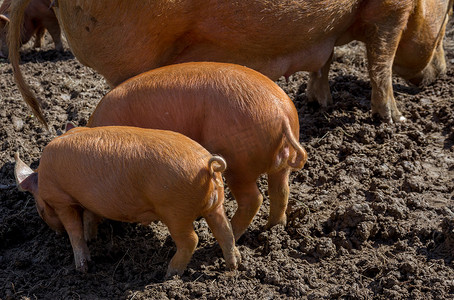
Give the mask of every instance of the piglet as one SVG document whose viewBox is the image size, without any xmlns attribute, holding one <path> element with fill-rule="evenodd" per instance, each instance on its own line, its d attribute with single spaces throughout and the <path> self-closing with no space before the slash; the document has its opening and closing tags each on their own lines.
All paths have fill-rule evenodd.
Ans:
<svg viewBox="0 0 454 300">
<path fill-rule="evenodd" d="M 266 173 L 268 177 L 268 192 L 270 199 L 270 214 L 268 219 L 267 228 L 279 224 L 286 224 L 285 212 L 288 204 L 289 188 L 288 183 L 290 170 L 302 168 L 307 159 L 307 153 L 299 143 L 299 123 L 297 111 L 292 101 L 280 87 L 267 77 L 254 70 L 234 64 L 207 62 L 196 62 L 172 65 L 152 70 L 129 79 L 112 90 L 101 100 L 88 122 L 87 127 L 93 127 L 111 125 L 123 125 L 170 130 L 181 133 L 197 141 L 210 152 L 222 155 L 226 160 L 229 167 L 225 174 L 226 181 L 238 203 L 237 211 L 231 220 L 235 239 L 239 238 L 248 227 L 263 201 L 263 197 L 258 189 L 256 182 L 260 175 Z"/>
<path fill-rule="evenodd" d="M 165 277 L 183 273 L 198 243 L 198 238 L 193 228 L 193 221 L 200 216 L 204 217 L 223 251 L 226 264 L 229 269 L 237 268 L 240 258 L 234 239 L 231 227 L 224 210 L 224 190 L 221 172 L 226 169 L 226 161 L 221 157 L 212 155 L 198 143 L 178 133 L 161 130 L 111 126 L 95 128 L 74 128 L 50 142 L 43 151 L 38 170 L 34 172 L 15 155 L 16 164 L 15 173 L 17 183 L 20 188 L 33 194 L 39 215 L 54 230 L 67 232 L 73 249 L 76 269 L 86 273 L 90 254 L 86 243 L 87 233 L 92 230 L 83 226 L 91 226 L 87 216 L 97 216 L 120 221 L 147 224 L 160 219 L 167 227 L 178 249 L 171 260 Z"/>
</svg>

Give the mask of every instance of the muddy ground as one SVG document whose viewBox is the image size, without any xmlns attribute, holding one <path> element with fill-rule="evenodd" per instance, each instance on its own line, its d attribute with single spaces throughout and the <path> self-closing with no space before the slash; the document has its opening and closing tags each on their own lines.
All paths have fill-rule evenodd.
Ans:
<svg viewBox="0 0 454 300">
<path fill-rule="evenodd" d="M 69 51 L 57 54 L 47 36 L 45 47 L 39 52 L 24 46 L 22 71 L 42 99 L 51 131 L 46 132 L 22 101 L 12 78 L 11 68 L 6 60 L 0 60 L 0 148 L 0 299 L 181 299 L 190 298 L 213 299 L 342 298 L 361 299 L 454 299 L 454 30 L 451 21 L 445 41 L 448 65 L 447 74 L 431 85 L 421 89 L 410 87 L 398 78 L 394 79 L 395 94 L 399 107 L 409 121 L 401 124 L 384 124 L 370 116 L 370 89 L 362 45 L 355 43 L 338 49 L 329 79 L 335 103 L 324 111 L 307 102 L 305 94 L 307 73 L 296 73 L 287 83 L 283 80 L 278 83 L 292 98 L 299 112 L 301 131 L 300 141 L 308 151 L 309 160 L 304 169 L 291 175 L 291 192 L 287 227 L 278 226 L 269 231 L 263 231 L 268 212 L 266 178 L 261 179 L 259 185 L 265 196 L 264 204 L 248 230 L 238 243 L 243 261 L 238 271 L 226 272 L 221 251 L 202 219 L 194 224 L 200 239 L 198 247 L 184 275 L 164 281 L 164 274 L 175 247 L 165 226 L 159 223 L 146 226 L 107 221 L 100 226 L 99 238 L 89 245 L 93 262 L 89 274 L 81 274 L 75 271 L 71 247 L 67 235 L 57 235 L 39 218 L 32 195 L 16 190 L 13 174 L 13 153 L 19 151 L 25 162 L 37 167 L 43 147 L 63 128 L 66 121 L 72 121 L 78 125 L 85 125 L 96 104 L 108 90 L 105 81 L 93 71 L 77 62 Z M 229 218 L 233 215 L 235 204 L 227 188 L 226 208 Z"/>
</svg>

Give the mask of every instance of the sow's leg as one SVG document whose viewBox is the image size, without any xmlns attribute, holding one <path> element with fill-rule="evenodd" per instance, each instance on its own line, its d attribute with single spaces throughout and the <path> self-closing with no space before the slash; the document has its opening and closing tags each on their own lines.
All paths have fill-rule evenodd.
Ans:
<svg viewBox="0 0 454 300">
<path fill-rule="evenodd" d="M 266 227 L 268 229 L 274 226 L 279 224 L 286 225 L 286 211 L 288 203 L 289 191 L 289 184 L 288 186 L 289 179 L 290 169 L 284 169 L 274 173 L 268 175 L 268 189 L 270 201 L 270 212 L 268 220 Z"/>
<path fill-rule="evenodd" d="M 378 114 L 388 123 L 405 121 L 405 118 L 398 109 L 393 95 L 392 78 L 392 66 L 395 54 L 397 49 L 401 34 L 405 27 L 408 18 L 409 10 L 404 7 L 397 7 L 398 5 L 383 0 L 383 4 L 376 5 L 380 7 L 374 7 L 375 11 L 375 16 L 370 16 L 370 23 L 366 25 L 364 40 L 367 49 L 368 67 L 372 90 L 371 102 L 372 114 Z M 390 6 L 393 6 L 391 10 Z"/>
<path fill-rule="evenodd" d="M 204 216 L 214 236 L 218 242 L 223 252 L 224 258 L 228 269 L 237 269 L 238 265 L 241 261 L 241 255 L 236 247 L 231 225 L 226 216 L 223 203 L 215 209 Z"/>
<path fill-rule="evenodd" d="M 321 107 L 326 107 L 333 103 L 328 79 L 329 71 L 333 56 L 333 51 L 328 60 L 325 64 L 320 70 L 319 72 L 310 72 L 310 77 L 307 85 L 306 94 L 309 102 L 317 101 Z"/>
</svg>

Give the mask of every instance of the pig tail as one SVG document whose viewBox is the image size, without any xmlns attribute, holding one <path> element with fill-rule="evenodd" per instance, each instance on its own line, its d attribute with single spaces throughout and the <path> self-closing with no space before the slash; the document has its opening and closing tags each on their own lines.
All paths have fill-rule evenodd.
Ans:
<svg viewBox="0 0 454 300">
<path fill-rule="evenodd" d="M 227 166 L 225 159 L 220 156 L 216 155 L 214 155 L 209 159 L 208 164 L 210 174 L 218 186 L 223 186 L 223 182 L 216 177 L 216 172 L 222 172 L 226 170 Z"/>
<path fill-rule="evenodd" d="M 301 146 L 299 142 L 295 137 L 292 132 L 288 119 L 286 119 L 283 123 L 283 128 L 284 134 L 290 144 L 296 152 L 297 154 L 296 160 L 292 162 L 288 161 L 287 162 L 288 165 L 296 169 L 300 169 L 303 167 L 307 160 L 307 153 L 305 149 Z"/>
</svg>

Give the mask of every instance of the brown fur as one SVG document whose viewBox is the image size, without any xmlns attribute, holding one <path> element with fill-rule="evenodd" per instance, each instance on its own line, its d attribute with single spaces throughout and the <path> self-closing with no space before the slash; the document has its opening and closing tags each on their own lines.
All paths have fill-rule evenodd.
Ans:
<svg viewBox="0 0 454 300">
<path fill-rule="evenodd" d="M 87 127 L 114 125 L 122 125 L 171 130 L 182 133 L 198 142 L 212 153 L 218 153 L 226 159 L 228 166 L 225 177 L 238 203 L 238 209 L 232 221 L 235 238 L 238 239 L 246 229 L 261 205 L 262 197 L 257 187 L 256 182 L 260 174 L 268 173 L 269 177 L 271 209 L 268 226 L 286 223 L 285 211 L 288 200 L 288 177 L 290 170 L 302 168 L 307 159 L 306 152 L 299 143 L 299 127 L 298 114 L 293 103 L 283 90 L 267 77 L 251 69 L 232 64 L 206 62 L 171 65 L 146 72 L 128 80 L 114 89 L 101 100 L 88 122 Z"/>
<path fill-rule="evenodd" d="M 166 224 L 177 246 L 177 252 L 170 262 L 167 275 L 182 274 L 197 244 L 197 236 L 194 232 L 192 222 L 199 216 L 205 217 L 223 251 L 227 266 L 236 269 L 240 258 L 234 242 L 232 231 L 223 207 L 224 193 L 220 171 L 224 170 L 226 166 L 222 158 L 213 156 L 197 143 L 182 135 L 174 132 L 128 127 L 103 127 L 101 128 L 75 128 L 56 138 L 44 149 L 37 173 L 33 173 L 24 179 L 22 174 L 30 173 L 17 157 L 16 177 L 21 187 L 33 193 L 41 217 L 53 228 L 57 230 L 64 228 L 68 233 L 74 252 L 76 269 L 87 272 L 87 262 L 91 259 L 86 243 L 90 232 L 95 232 L 96 216 L 120 221 L 147 224 L 158 219 Z M 29 178 L 38 182 L 33 183 L 27 182 Z"/>
<path fill-rule="evenodd" d="M 387 122 L 404 120 L 394 100 L 391 80 L 393 61 L 397 61 L 395 71 L 406 76 L 427 66 L 433 71 L 421 75 L 433 77 L 444 72 L 444 58 L 441 54 L 442 44 L 438 48 L 436 40 L 442 41 L 442 34 L 438 37 L 432 33 L 443 27 L 448 0 L 303 0 L 281 1 L 256 0 L 230 1 L 198 0 L 169 1 L 157 0 L 77 1 L 59 0 L 56 12 L 72 51 L 82 63 L 93 68 L 105 77 L 112 87 L 133 76 L 154 68 L 175 63 L 193 61 L 214 61 L 235 63 L 253 68 L 274 80 L 283 75 L 288 76 L 297 71 L 303 70 L 313 72 L 307 91 L 307 96 L 325 106 L 332 101 L 327 80 L 331 54 L 335 45 L 340 45 L 356 39 L 365 42 L 368 54 L 368 65 L 372 88 L 371 111 L 378 114 Z M 45 122 L 36 99 L 19 74 L 15 77 L 24 98 L 41 121 Z M 17 45 L 13 43 L 17 36 L 17 29 L 12 25 L 11 52 L 17 52 Z M 431 67 L 434 50 L 437 50 L 438 68 Z M 16 55 L 12 61 L 15 74 L 20 72 Z M 431 13 L 420 14 L 418 8 L 423 7 Z M 21 14 L 19 3 L 15 14 L 18 18 Z M 414 45 L 420 50 L 417 54 L 411 50 Z M 30 0 L 19 0 L 20 4 Z M 406 57 L 415 57 L 411 61 Z"/>
</svg>

